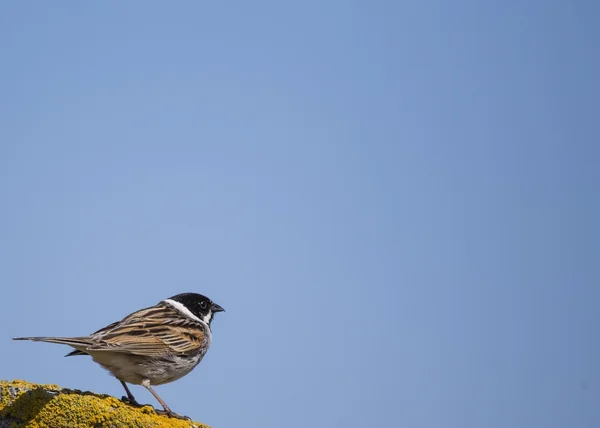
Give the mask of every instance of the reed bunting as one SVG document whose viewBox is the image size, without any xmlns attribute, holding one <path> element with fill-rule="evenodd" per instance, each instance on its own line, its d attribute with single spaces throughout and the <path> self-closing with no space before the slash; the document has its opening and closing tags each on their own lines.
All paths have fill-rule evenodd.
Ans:
<svg viewBox="0 0 600 428">
<path fill-rule="evenodd" d="M 64 344 L 69 345 L 76 349 L 65 356 L 90 355 L 94 361 L 106 369 L 122 383 L 127 395 L 127 401 L 134 405 L 139 405 L 129 389 L 126 383 L 141 385 L 148 389 L 164 409 L 163 413 L 171 417 L 185 418 L 171 411 L 169 407 L 157 394 L 152 387 L 174 381 L 188 374 L 202 359 L 211 345 L 211 322 L 215 313 L 225 310 L 206 297 L 195 293 L 183 293 L 161 301 L 157 305 L 139 310 L 87 336 L 71 337 L 20 337 L 13 340 L 28 340 Z"/>
</svg>

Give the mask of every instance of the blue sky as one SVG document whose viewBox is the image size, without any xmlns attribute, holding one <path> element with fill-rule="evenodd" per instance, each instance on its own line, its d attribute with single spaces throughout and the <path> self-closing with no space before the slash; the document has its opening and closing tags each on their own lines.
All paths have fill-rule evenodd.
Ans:
<svg viewBox="0 0 600 428">
<path fill-rule="evenodd" d="M 217 427 L 389 426 L 463 428 L 600 427 L 600 350 L 597 331 L 600 324 L 599 131 L 598 4 L 586 1 L 488 2 L 484 1 L 176 2 L 131 1 L 118 4 L 92 3 L 4 2 L 0 7 L 0 225 L 0 281 L 2 287 L 0 379 L 16 378 L 122 396 L 121 385 L 87 358 L 63 359 L 68 347 L 9 341 L 15 335 L 85 335 L 140 308 L 186 290 L 204 293 L 228 310 L 213 321 L 213 346 L 199 367 L 187 377 L 156 389 L 174 410 Z M 132 388 L 139 401 L 157 404 L 142 387 Z"/>
</svg>

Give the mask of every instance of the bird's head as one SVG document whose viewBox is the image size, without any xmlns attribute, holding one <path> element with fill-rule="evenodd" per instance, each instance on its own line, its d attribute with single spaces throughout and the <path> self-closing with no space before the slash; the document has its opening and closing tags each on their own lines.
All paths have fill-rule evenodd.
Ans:
<svg viewBox="0 0 600 428">
<path fill-rule="evenodd" d="M 222 307 L 212 301 L 207 297 L 197 293 L 182 293 L 167 299 L 176 302 L 182 305 L 194 316 L 201 320 L 210 326 L 212 320 L 215 313 L 225 311 Z"/>
</svg>

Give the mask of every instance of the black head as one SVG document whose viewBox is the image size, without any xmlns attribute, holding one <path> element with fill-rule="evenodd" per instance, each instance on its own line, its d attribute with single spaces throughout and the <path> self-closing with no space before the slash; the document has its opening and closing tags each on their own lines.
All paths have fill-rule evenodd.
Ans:
<svg viewBox="0 0 600 428">
<path fill-rule="evenodd" d="M 222 307 L 212 301 L 208 298 L 200 294 L 194 293 L 183 293 L 169 298 L 168 300 L 172 300 L 180 303 L 188 309 L 192 314 L 210 325 L 213 317 L 214 313 L 224 311 Z"/>
</svg>

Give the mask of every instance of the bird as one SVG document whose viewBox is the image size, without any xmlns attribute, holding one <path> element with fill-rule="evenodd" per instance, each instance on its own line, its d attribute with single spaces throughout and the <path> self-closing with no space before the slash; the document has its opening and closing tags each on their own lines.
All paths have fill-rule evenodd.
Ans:
<svg viewBox="0 0 600 428">
<path fill-rule="evenodd" d="M 176 418 L 190 419 L 173 412 L 152 387 L 172 382 L 181 378 L 193 370 L 200 362 L 210 347 L 212 339 L 211 324 L 215 313 L 222 312 L 223 308 L 206 297 L 197 293 L 181 293 L 161 301 L 156 305 L 141 309 L 86 336 L 66 337 L 17 337 L 12 340 L 25 340 L 70 345 L 75 350 L 64 356 L 90 355 L 92 359 L 120 381 L 127 395 L 122 399 L 132 405 L 140 406 L 126 383 L 144 386 L 163 407 L 163 411 L 157 410 L 157 413 Z"/>
</svg>

